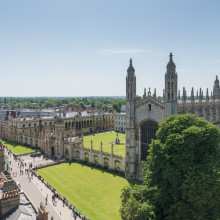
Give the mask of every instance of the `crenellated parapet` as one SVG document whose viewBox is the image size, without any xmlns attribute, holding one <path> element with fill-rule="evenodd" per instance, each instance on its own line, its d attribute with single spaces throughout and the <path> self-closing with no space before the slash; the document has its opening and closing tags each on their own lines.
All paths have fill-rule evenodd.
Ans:
<svg viewBox="0 0 220 220">
<path fill-rule="evenodd" d="M 15 190 L 2 193 L 2 199 L 8 199 L 13 197 L 21 195 L 20 194 L 19 189 Z"/>
<path fill-rule="evenodd" d="M 164 103 L 161 98 L 162 97 L 147 96 L 145 97 L 144 98 L 139 100 L 137 103 L 136 107 L 138 108 L 146 104 L 147 103 L 153 103 L 157 106 L 161 107 L 163 110 L 165 106 L 164 107 Z"/>
</svg>

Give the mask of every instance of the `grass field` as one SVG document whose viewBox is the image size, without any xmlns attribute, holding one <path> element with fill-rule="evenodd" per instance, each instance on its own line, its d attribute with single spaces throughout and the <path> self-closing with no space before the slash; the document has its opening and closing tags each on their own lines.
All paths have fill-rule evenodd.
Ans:
<svg viewBox="0 0 220 220">
<path fill-rule="evenodd" d="M 6 145 L 8 149 L 9 149 L 16 155 L 18 155 L 28 153 L 35 152 L 36 150 L 36 149 L 29 147 L 18 144 L 14 142 L 13 142 L 3 139 L 2 141 L 4 145 Z"/>
<path fill-rule="evenodd" d="M 37 171 L 45 180 L 55 188 L 57 192 L 67 198 L 67 200 L 73 204 L 78 211 L 80 211 L 90 219 L 95 220 L 115 220 L 120 219 L 119 209 L 121 204 L 121 200 L 120 197 L 122 188 L 132 183 L 138 183 L 134 182 L 129 183 L 127 179 L 96 169 L 94 169 L 88 166 L 75 163 L 64 163 L 57 165 L 41 169 Z"/>
<path fill-rule="evenodd" d="M 111 143 L 116 140 L 117 133 L 113 132 L 109 132 L 105 133 L 102 133 L 94 135 L 85 136 L 83 137 L 84 143 L 84 147 L 89 148 L 91 147 L 91 139 L 93 142 L 93 147 L 95 150 L 99 150 L 100 148 L 101 141 L 102 141 L 103 151 L 106 152 L 111 153 Z M 114 144 L 114 154 L 116 154 L 124 157 L 125 155 L 125 134 L 118 133 L 119 140 L 124 143 L 122 143 L 119 145 Z"/>
</svg>

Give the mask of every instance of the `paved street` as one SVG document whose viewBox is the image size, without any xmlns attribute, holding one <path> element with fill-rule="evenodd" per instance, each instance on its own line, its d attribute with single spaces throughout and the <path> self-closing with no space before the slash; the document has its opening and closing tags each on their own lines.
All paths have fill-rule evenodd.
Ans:
<svg viewBox="0 0 220 220">
<path fill-rule="evenodd" d="M 17 176 L 12 177 L 15 181 L 20 183 L 22 189 L 26 194 L 36 208 L 39 207 L 41 201 L 45 204 L 45 199 L 47 194 L 48 196 L 48 202 L 46 206 L 47 209 L 49 213 L 49 220 L 50 220 L 53 215 L 53 220 L 61 220 L 59 219 L 68 220 L 73 220 L 72 211 L 66 206 L 63 207 L 63 203 L 61 200 L 57 199 L 55 200 L 57 201 L 56 206 L 53 205 L 52 200 L 52 195 L 53 193 L 36 177 L 34 175 L 32 180 L 29 180 L 28 175 L 24 173 L 23 175 L 20 175 L 20 170 L 18 166 L 18 162 L 15 162 L 15 161 L 11 155 L 10 157 L 12 172 L 13 173 L 17 172 Z M 47 161 L 42 158 L 36 158 L 34 163 L 33 164 L 46 163 L 50 163 L 52 161 Z M 29 156 L 25 156 L 20 158 L 23 160 L 27 163 L 27 166 L 33 159 Z M 79 219 L 81 218 L 76 218 Z"/>
</svg>

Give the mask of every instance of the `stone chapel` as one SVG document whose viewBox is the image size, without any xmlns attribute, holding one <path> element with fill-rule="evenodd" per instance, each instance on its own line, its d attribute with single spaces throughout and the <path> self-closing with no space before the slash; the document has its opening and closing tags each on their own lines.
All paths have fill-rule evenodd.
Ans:
<svg viewBox="0 0 220 220">
<path fill-rule="evenodd" d="M 136 99 L 136 81 L 135 70 L 132 63 L 132 59 L 130 59 L 130 64 L 127 70 L 126 83 L 126 147 L 125 170 L 125 177 L 131 179 L 141 179 L 142 162 L 146 161 L 147 152 L 152 139 L 156 138 L 155 134 L 158 128 L 158 124 L 164 121 L 169 116 L 177 114 L 188 114 L 186 113 L 194 114 L 198 117 L 202 117 L 207 120 L 214 123 L 219 127 L 220 123 L 220 89 L 218 77 L 216 76 L 213 89 L 213 93 L 209 96 L 208 88 L 206 91 L 206 95 L 204 98 L 202 88 L 195 96 L 193 87 L 192 89 L 190 97 L 187 97 L 185 87 L 183 87 L 183 92 L 180 98 L 180 91 L 178 91 L 178 75 L 176 71 L 176 66 L 174 62 L 172 53 L 170 53 L 165 75 L 165 88 L 163 93 L 163 97 L 157 97 L 155 88 L 153 95 L 150 90 L 150 88 L 147 94 L 145 88 L 143 96 L 138 102 Z"/>
</svg>

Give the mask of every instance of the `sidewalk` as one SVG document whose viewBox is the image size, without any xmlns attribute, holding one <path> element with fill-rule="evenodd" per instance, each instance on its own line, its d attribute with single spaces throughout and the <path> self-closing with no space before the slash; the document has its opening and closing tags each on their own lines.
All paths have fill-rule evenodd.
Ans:
<svg viewBox="0 0 220 220">
<path fill-rule="evenodd" d="M 45 186 L 45 184 L 41 182 L 38 178 L 33 175 L 33 180 L 30 181 L 28 177 L 29 176 L 25 174 L 25 171 L 23 175 L 20 175 L 20 170 L 18 166 L 18 162 L 14 162 L 16 161 L 14 160 L 12 154 L 10 157 L 12 172 L 13 173 L 17 172 L 17 176 L 12 177 L 15 181 L 20 183 L 21 187 L 21 188 L 25 193 L 36 208 L 40 206 L 40 202 L 43 202 L 45 205 L 45 199 L 47 194 L 48 196 L 48 201 L 46 206 L 48 213 L 49 211 L 48 219 L 50 220 L 53 215 L 53 220 L 71 220 L 75 219 L 73 217 L 72 210 L 71 210 L 66 206 L 63 207 L 63 203 L 60 199 L 56 199 L 56 206 L 53 205 L 52 200 L 52 194 L 53 194 L 51 190 Z M 79 216 L 76 220 L 80 220 Z"/>
</svg>

